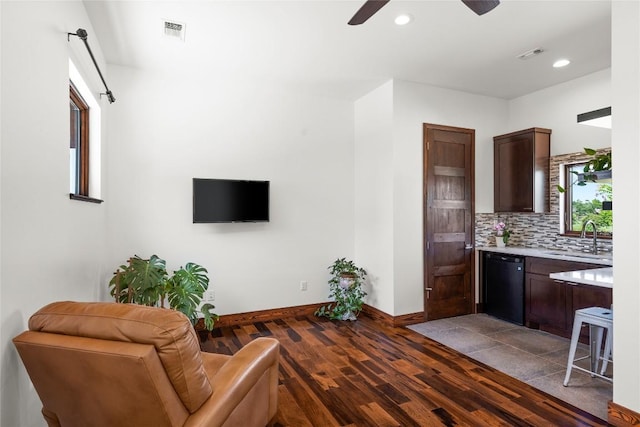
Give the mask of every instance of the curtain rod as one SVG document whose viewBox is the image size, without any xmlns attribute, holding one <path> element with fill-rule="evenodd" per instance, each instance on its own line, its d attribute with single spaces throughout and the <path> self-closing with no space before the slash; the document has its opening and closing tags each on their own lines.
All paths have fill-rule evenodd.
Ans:
<svg viewBox="0 0 640 427">
<path fill-rule="evenodd" d="M 112 92 L 109 89 L 105 80 L 97 63 L 90 47 L 87 40 L 88 35 L 86 30 L 80 28 L 74 33 L 68 33 L 68 39 L 69 41 L 69 36 L 73 35 L 79 37 L 84 43 L 87 49 L 105 88 L 107 93 L 102 93 L 99 95 L 106 95 L 109 102 L 110 103 L 116 102 Z"/>
</svg>

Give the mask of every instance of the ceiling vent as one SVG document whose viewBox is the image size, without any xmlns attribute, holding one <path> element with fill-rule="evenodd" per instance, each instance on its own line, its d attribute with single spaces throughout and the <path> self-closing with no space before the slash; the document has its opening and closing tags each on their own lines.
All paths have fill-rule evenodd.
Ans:
<svg viewBox="0 0 640 427">
<path fill-rule="evenodd" d="M 545 51 L 541 48 L 535 48 L 516 56 L 516 58 L 523 60 L 526 60 L 538 55 L 544 52 Z"/>
<path fill-rule="evenodd" d="M 186 24 L 174 21 L 164 20 L 164 33 L 165 37 L 176 39 L 183 41 L 185 40 L 185 36 Z"/>
</svg>

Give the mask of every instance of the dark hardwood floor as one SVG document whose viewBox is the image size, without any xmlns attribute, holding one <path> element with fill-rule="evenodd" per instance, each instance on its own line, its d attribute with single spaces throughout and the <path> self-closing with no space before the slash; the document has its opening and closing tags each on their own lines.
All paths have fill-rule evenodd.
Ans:
<svg viewBox="0 0 640 427">
<path fill-rule="evenodd" d="M 286 318 L 271 322 L 258 322 L 249 325 L 223 327 L 215 330 L 200 343 L 204 351 L 226 354 L 232 354 L 257 337 L 265 336 L 277 338 L 281 344 L 279 410 L 274 421 L 274 426 L 463 426 L 606 426 L 606 422 L 485 365 L 405 328 L 392 328 L 364 316 L 355 322 L 336 322 L 310 316 Z"/>
</svg>

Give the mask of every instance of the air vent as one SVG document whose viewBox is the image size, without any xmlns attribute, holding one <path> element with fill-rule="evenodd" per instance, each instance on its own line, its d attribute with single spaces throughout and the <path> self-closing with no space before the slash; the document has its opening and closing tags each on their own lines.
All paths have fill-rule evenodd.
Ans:
<svg viewBox="0 0 640 427">
<path fill-rule="evenodd" d="M 165 37 L 177 39 L 183 41 L 185 40 L 185 34 L 186 24 L 174 21 L 164 20 L 164 33 Z"/>
<path fill-rule="evenodd" d="M 525 60 L 531 58 L 540 54 L 544 52 L 545 51 L 541 48 L 535 48 L 516 56 L 518 59 Z"/>
</svg>

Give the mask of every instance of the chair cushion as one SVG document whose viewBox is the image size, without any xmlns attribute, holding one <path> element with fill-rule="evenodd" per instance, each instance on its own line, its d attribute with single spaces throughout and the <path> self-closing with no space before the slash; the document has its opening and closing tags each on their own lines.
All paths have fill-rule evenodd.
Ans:
<svg viewBox="0 0 640 427">
<path fill-rule="evenodd" d="M 197 335 L 188 318 L 180 312 L 174 310 L 130 304 L 106 303 L 95 302 L 91 303 L 71 302 L 66 301 L 49 304 L 30 317 L 28 329 L 35 331 L 127 342 L 149 344 L 154 346 L 172 384 L 183 403 L 190 413 L 194 413 L 212 395 L 212 389 L 203 367 Z"/>
</svg>

